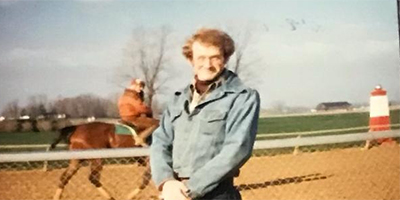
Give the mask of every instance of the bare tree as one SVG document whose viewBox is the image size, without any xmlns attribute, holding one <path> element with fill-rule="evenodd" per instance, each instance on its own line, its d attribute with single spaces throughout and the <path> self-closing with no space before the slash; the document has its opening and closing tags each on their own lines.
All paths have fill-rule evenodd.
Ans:
<svg viewBox="0 0 400 200">
<path fill-rule="evenodd" d="M 48 112 L 47 111 L 46 107 L 48 103 L 48 99 L 46 95 L 42 94 L 38 94 L 40 95 L 34 95 L 29 97 L 27 106 L 25 108 L 27 115 L 28 115 L 32 118 L 35 118 L 40 115 L 44 115 Z"/>
<path fill-rule="evenodd" d="M 398 25 L 398 35 L 400 38 L 400 0 L 397 0 L 397 11 Z M 399 42 L 399 47 L 400 45 L 400 40 Z"/>
<path fill-rule="evenodd" d="M 21 109 L 17 100 L 14 100 L 12 101 L 6 105 L 1 114 L 3 116 L 7 117 L 18 118 L 20 115 Z"/>
<path fill-rule="evenodd" d="M 272 103 L 272 107 L 271 112 L 277 114 L 283 114 L 287 112 L 288 107 L 287 107 L 285 102 L 280 100 L 281 101 L 275 101 Z"/>
<path fill-rule="evenodd" d="M 71 117 L 87 117 L 91 116 L 100 117 L 116 117 L 117 110 L 115 102 L 108 99 L 99 97 L 91 94 L 84 94 L 76 97 L 68 98 L 60 98 L 53 103 L 50 109 L 57 113 L 62 114 L 66 114 Z"/>
<path fill-rule="evenodd" d="M 20 116 L 23 116 L 28 115 L 28 114 L 25 108 L 22 108 L 20 112 Z"/>
<path fill-rule="evenodd" d="M 167 80 L 168 74 L 165 70 L 168 60 L 167 56 L 168 48 L 168 39 L 171 32 L 169 28 L 165 26 L 155 30 L 146 29 L 142 27 L 135 28 L 132 35 L 132 41 L 126 49 L 126 52 L 128 56 L 129 68 L 132 71 L 126 77 L 132 78 L 139 77 L 145 81 L 146 85 L 146 98 L 149 105 L 153 106 L 154 98 L 165 84 Z"/>
<path fill-rule="evenodd" d="M 47 103 L 48 105 L 47 96 L 42 94 L 41 94 L 39 95 L 34 95 L 29 97 L 28 100 L 28 104 L 24 107 L 19 106 L 18 102 L 19 101 L 15 100 L 6 105 L 5 109 L 3 110 L 2 115 L 9 117 L 15 117 L 15 118 L 26 115 L 31 116 L 29 117 L 34 118 L 42 114 L 45 114 L 47 109 L 46 110 Z"/>
<path fill-rule="evenodd" d="M 239 32 L 232 31 L 232 36 L 235 42 L 235 54 L 232 56 L 231 61 L 228 66 L 232 71 L 238 74 L 243 70 L 242 68 L 246 65 L 243 60 L 247 49 L 251 39 L 252 35 L 249 28 Z"/>
<path fill-rule="evenodd" d="M 106 110 L 106 115 L 109 117 L 119 117 L 118 106 L 117 108 L 119 98 L 121 94 L 119 93 L 112 93 L 107 96 L 107 101 L 105 106 Z"/>
<path fill-rule="evenodd" d="M 259 81 L 259 75 L 258 71 L 261 70 L 265 66 L 262 66 L 262 59 L 256 55 L 258 54 L 252 51 L 251 46 L 255 40 L 254 33 L 255 28 L 251 24 L 247 24 L 246 26 L 240 28 L 232 26 L 226 28 L 226 30 L 231 36 L 235 42 L 235 52 L 230 59 L 228 63 L 227 68 L 234 72 L 245 82 L 256 85 Z"/>
</svg>

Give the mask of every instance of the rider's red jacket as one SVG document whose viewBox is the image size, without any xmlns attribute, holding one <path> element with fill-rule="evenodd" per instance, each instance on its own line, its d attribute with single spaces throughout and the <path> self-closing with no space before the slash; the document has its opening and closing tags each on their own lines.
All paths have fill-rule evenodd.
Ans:
<svg viewBox="0 0 400 200">
<path fill-rule="evenodd" d="M 119 99 L 118 105 L 120 117 L 123 119 L 121 120 L 130 121 L 135 120 L 136 118 L 141 116 L 143 114 L 151 118 L 152 112 L 151 108 L 144 104 L 143 95 L 129 89 L 125 89 L 124 93 L 123 94 Z"/>
</svg>

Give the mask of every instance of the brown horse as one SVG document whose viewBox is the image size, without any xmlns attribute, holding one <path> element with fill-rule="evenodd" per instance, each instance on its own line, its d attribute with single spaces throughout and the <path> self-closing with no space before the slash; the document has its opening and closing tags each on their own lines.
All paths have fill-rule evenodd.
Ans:
<svg viewBox="0 0 400 200">
<path fill-rule="evenodd" d="M 136 147 L 134 139 L 132 135 L 121 135 L 115 133 L 115 125 L 101 122 L 92 122 L 90 123 L 66 127 L 60 130 L 59 129 L 60 136 L 51 144 L 50 149 L 54 149 L 61 140 L 66 140 L 69 144 L 69 150 L 79 150 L 92 149 L 113 148 Z M 89 181 L 95 186 L 102 196 L 108 199 L 114 199 L 106 189 L 102 185 L 100 181 L 100 177 L 102 169 L 102 159 L 89 159 L 90 169 Z M 52 199 L 60 199 L 64 188 L 72 177 L 79 169 L 83 160 L 71 159 L 68 167 L 61 175 L 56 193 Z M 131 199 L 135 196 L 149 184 L 150 176 L 150 168 L 148 162 L 148 157 L 143 164 L 146 168 L 146 169 L 142 177 L 141 183 L 139 187 L 128 194 L 127 198 Z"/>
</svg>

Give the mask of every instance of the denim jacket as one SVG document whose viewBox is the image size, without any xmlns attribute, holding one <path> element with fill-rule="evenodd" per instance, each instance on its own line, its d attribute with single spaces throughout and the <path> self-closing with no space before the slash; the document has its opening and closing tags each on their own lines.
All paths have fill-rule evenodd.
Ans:
<svg viewBox="0 0 400 200">
<path fill-rule="evenodd" d="M 150 158 L 153 179 L 158 187 L 165 181 L 179 177 L 189 178 L 186 184 L 190 191 L 189 196 L 193 198 L 200 197 L 216 188 L 221 182 L 238 174 L 240 168 L 251 156 L 257 130 L 260 105 L 260 100 L 258 92 L 243 85 L 239 78 L 232 71 L 224 70 L 225 82 L 213 91 L 189 113 L 189 108 L 191 91 L 189 86 L 183 90 L 175 93 L 173 100 L 164 112 L 159 127 L 153 134 Z"/>
</svg>

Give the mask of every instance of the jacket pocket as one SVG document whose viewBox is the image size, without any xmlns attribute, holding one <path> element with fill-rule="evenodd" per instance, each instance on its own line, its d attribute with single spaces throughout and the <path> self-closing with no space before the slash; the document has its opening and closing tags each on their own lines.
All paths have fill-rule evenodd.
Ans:
<svg viewBox="0 0 400 200">
<path fill-rule="evenodd" d="M 200 167 L 210 160 L 216 155 L 217 155 L 221 148 L 221 142 L 225 135 L 225 127 L 227 114 L 218 110 L 202 110 L 199 116 L 200 120 L 199 121 L 198 133 L 196 135 L 197 151 L 195 152 L 196 156 L 196 166 Z"/>
<path fill-rule="evenodd" d="M 224 132 L 226 123 L 227 113 L 222 111 L 216 110 L 208 110 L 203 113 L 201 122 L 200 131 L 201 132 L 205 134 L 224 134 L 220 132 Z"/>
<path fill-rule="evenodd" d="M 226 119 L 227 114 L 228 113 L 217 110 L 208 110 L 210 111 L 206 111 L 203 118 L 204 120 L 210 123 L 218 121 L 222 121 Z"/>
</svg>

